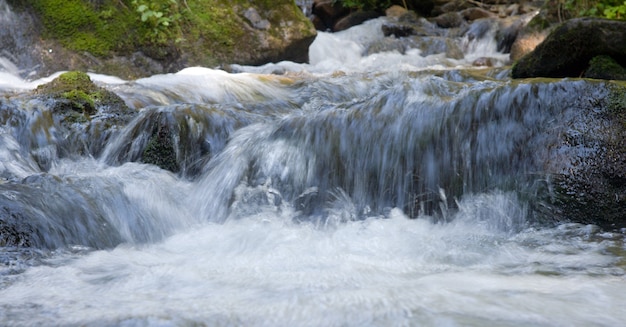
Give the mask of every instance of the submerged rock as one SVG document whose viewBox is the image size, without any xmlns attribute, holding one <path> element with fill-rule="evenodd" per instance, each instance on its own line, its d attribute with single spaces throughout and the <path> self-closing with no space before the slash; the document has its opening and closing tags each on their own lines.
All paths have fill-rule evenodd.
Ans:
<svg viewBox="0 0 626 327">
<path fill-rule="evenodd" d="M 589 66 L 589 62 L 594 57 L 604 55 L 609 56 L 622 66 L 626 65 L 626 22 L 592 18 L 571 19 L 555 29 L 535 50 L 521 58 L 512 68 L 512 78 L 541 77 L 580 77 Z"/>
</svg>

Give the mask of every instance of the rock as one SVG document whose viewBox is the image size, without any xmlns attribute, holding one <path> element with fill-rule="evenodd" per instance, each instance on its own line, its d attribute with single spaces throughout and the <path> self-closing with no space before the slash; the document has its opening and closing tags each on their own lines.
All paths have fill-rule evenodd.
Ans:
<svg viewBox="0 0 626 327">
<path fill-rule="evenodd" d="M 408 48 L 419 49 L 422 56 L 434 55 L 435 54 L 445 53 L 447 58 L 460 59 L 464 58 L 464 54 L 457 42 L 453 39 L 446 37 L 430 36 L 432 37 L 413 37 L 409 38 L 409 43 Z"/>
<path fill-rule="evenodd" d="M 544 41 L 548 34 L 548 31 L 542 32 L 536 31 L 538 32 L 522 32 L 516 37 L 514 41 L 511 45 L 509 50 L 510 54 L 510 58 L 512 61 L 516 61 L 520 59 L 525 55 L 531 52 L 540 44 Z M 506 50 L 506 47 L 503 47 L 503 50 Z"/>
<path fill-rule="evenodd" d="M 512 68 L 512 74 L 513 78 L 537 77 L 580 77 L 587 68 L 590 60 L 594 57 L 602 55 L 607 55 L 611 57 L 621 65 L 626 65 L 626 22 L 592 18 L 571 19 L 558 27 L 540 44 L 530 53 L 521 58 Z"/>
<path fill-rule="evenodd" d="M 478 19 L 495 17 L 496 15 L 488 11 L 481 8 L 473 7 L 475 8 L 467 8 L 460 12 L 461 16 L 466 20 L 471 22 Z"/>
<path fill-rule="evenodd" d="M 493 58 L 485 57 L 482 57 L 475 59 L 472 63 L 473 66 L 482 67 L 490 67 L 494 66 L 494 60 Z"/>
<path fill-rule="evenodd" d="M 388 8 L 385 12 L 385 16 L 389 18 L 393 18 L 398 19 L 402 16 L 408 13 L 409 11 L 403 7 L 398 5 L 392 5 L 392 6 Z"/>
<path fill-rule="evenodd" d="M 263 19 L 255 8 L 251 7 L 247 9 L 246 9 L 243 15 L 250 22 L 254 28 L 261 30 L 267 30 L 269 29 L 271 25 L 269 21 L 267 19 Z"/>
<path fill-rule="evenodd" d="M 134 118 L 137 112 L 129 108 L 119 96 L 112 92 L 95 85 L 87 74 L 80 72 L 73 71 L 62 74 L 51 82 L 40 86 L 31 93 L 36 99 L 46 101 L 48 109 L 42 111 L 41 115 L 50 117 L 54 126 L 48 126 L 47 129 L 54 129 L 58 136 L 49 140 L 50 144 L 60 156 L 82 154 L 87 154 L 96 157 L 100 155 L 112 135 Z M 35 156 L 38 164 L 44 170 L 49 168 L 49 158 Z M 39 144 L 35 142 L 30 145 L 37 148 Z"/>
<path fill-rule="evenodd" d="M 382 31 L 385 36 L 389 36 L 393 35 L 397 37 L 414 36 L 430 36 L 443 34 L 443 31 L 433 23 L 423 18 L 418 17 L 416 13 L 412 11 L 410 11 L 405 14 L 395 19 L 391 19 L 386 23 L 382 25 Z"/>
<path fill-rule="evenodd" d="M 344 8 L 339 2 L 331 0 L 314 0 L 312 7 L 312 14 L 316 17 L 316 21 L 315 27 L 319 30 L 325 31 L 326 30 L 331 30 L 332 32 L 334 26 L 339 19 L 347 15 L 351 12 L 348 8 Z"/>
<path fill-rule="evenodd" d="M 448 13 L 445 13 L 431 19 L 434 23 L 438 26 L 442 28 L 454 28 L 459 27 L 465 23 L 463 18 L 460 13 L 456 12 L 452 12 Z"/>
<path fill-rule="evenodd" d="M 344 17 L 338 20 L 333 27 L 333 31 L 338 32 L 360 24 L 368 20 L 376 18 L 381 16 L 381 14 L 377 12 L 373 11 L 357 11 L 351 13 Z"/>
<path fill-rule="evenodd" d="M 581 105 L 577 114 L 571 118 L 576 128 L 569 128 L 562 136 L 561 144 L 557 144 L 554 151 L 558 153 L 547 167 L 550 174 L 549 182 L 552 195 L 548 201 L 552 204 L 551 216 L 558 216 L 561 220 L 598 225 L 606 229 L 626 228 L 626 141 L 626 87 L 622 84 L 607 82 L 595 82 L 587 95 L 597 92 L 606 92 L 594 105 Z"/>
<path fill-rule="evenodd" d="M 214 67 L 226 64 L 258 65 L 286 60 L 301 62 L 308 62 L 308 48 L 316 36 L 316 29 L 293 0 L 284 0 L 253 2 L 243 0 L 223 1 L 172 1 L 167 13 L 168 26 L 157 22 L 142 21 L 135 4 L 129 1 L 123 6 L 114 1 L 74 1 L 66 6 L 58 6 L 55 1 L 25 1 L 9 0 L 9 4 L 20 20 L 30 22 L 23 43 L 28 44 L 28 51 L 11 46 L 21 53 L 20 62 L 28 63 L 29 67 L 17 67 L 29 74 L 29 79 L 51 75 L 55 72 L 71 70 L 90 71 L 117 76 L 126 79 L 135 79 L 150 75 L 175 72 L 190 66 Z M 21 39 L 21 34 L 7 39 Z"/>
<path fill-rule="evenodd" d="M 553 17 L 548 9 L 544 8 L 536 14 L 532 13 L 525 15 L 519 20 L 514 23 L 510 26 L 504 29 L 503 33 L 500 33 L 499 44 L 499 48 L 505 49 L 511 39 L 507 37 L 515 33 L 515 37 L 510 45 L 510 59 L 515 62 L 523 57 L 523 56 L 532 51 L 542 42 L 556 26 L 558 18 Z"/>
<path fill-rule="evenodd" d="M 592 58 L 589 64 L 588 68 L 583 75 L 583 77 L 588 78 L 600 79 L 613 80 L 626 80 L 626 69 L 619 64 L 612 58 L 610 56 L 603 55 Z"/>
<path fill-rule="evenodd" d="M 431 12 L 431 15 L 436 16 L 446 13 L 459 12 L 466 9 L 475 7 L 468 2 L 463 0 L 455 0 L 453 1 L 444 1 L 436 4 Z"/>
<path fill-rule="evenodd" d="M 110 117 L 109 123 L 127 122 L 135 112 L 126 106 L 123 100 L 116 94 L 94 84 L 86 73 L 75 71 L 64 73 L 49 83 L 41 85 L 32 92 L 39 96 L 52 98 L 56 101 L 51 112 L 62 116 L 61 121 L 67 121 L 71 123 L 91 120 L 93 115 L 101 111 L 106 110 L 108 115 L 113 115 L 116 117 Z"/>
<path fill-rule="evenodd" d="M 386 52 L 390 52 L 394 51 L 399 53 L 404 54 L 406 50 L 405 42 L 397 38 L 391 38 L 387 37 L 376 41 L 369 45 L 365 52 L 365 55 L 369 55 L 377 53 Z"/>
</svg>

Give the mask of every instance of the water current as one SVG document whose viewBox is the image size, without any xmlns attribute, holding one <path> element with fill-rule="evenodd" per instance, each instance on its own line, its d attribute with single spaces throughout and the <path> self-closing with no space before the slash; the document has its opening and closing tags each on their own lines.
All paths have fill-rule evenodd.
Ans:
<svg viewBox="0 0 626 327">
<path fill-rule="evenodd" d="M 104 142 L 84 137 L 64 137 L 57 122 L 49 118 L 46 101 L 12 99 L 55 77 L 29 81 L 6 59 L 0 82 L 5 97 L 0 106 L 0 227 L 13 223 L 21 233 L 33 234 L 28 245 L 0 247 L 0 326 L 623 326 L 626 321 L 626 251 L 623 231 L 551 220 L 549 211 L 538 214 L 536 196 L 546 182 L 545 159 L 559 152 L 557 137 L 567 132 L 580 107 L 605 97 L 604 83 L 582 80 L 510 81 L 506 54 L 497 53 L 493 33 L 471 41 L 460 36 L 456 41 L 464 51 L 463 59 L 446 58 L 445 54 L 422 55 L 419 50 L 363 54 L 369 44 L 383 38 L 380 18 L 336 34 L 320 33 L 310 50 L 310 64 L 284 62 L 255 67 L 233 65 L 233 72 L 198 67 L 132 81 L 91 73 L 97 84 L 120 95 L 139 114 L 124 127 L 113 131 Z M 140 155 L 156 123 L 173 131 L 180 170 L 175 173 L 141 162 Z M 495 67 L 477 69 L 470 64 L 478 57 L 491 57 Z"/>
</svg>

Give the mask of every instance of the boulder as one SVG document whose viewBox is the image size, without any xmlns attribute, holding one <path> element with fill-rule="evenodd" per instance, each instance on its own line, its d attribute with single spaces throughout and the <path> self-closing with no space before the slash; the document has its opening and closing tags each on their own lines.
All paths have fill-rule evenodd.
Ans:
<svg viewBox="0 0 626 327">
<path fill-rule="evenodd" d="M 512 78 L 541 77 L 580 77 L 588 67 L 591 59 L 597 56 L 605 55 L 609 56 L 622 66 L 626 65 L 626 22 L 594 18 L 580 18 L 567 21 L 558 27 L 540 44 L 534 50 L 523 57 L 512 67 Z"/>
</svg>

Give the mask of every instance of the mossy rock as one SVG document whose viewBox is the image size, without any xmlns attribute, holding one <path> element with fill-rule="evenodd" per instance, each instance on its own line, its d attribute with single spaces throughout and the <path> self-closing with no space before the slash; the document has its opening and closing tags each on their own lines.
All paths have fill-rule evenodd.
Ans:
<svg viewBox="0 0 626 327">
<path fill-rule="evenodd" d="M 97 113 L 99 108 L 106 107 L 109 109 L 113 108 L 119 113 L 131 111 L 120 97 L 109 91 L 94 84 L 86 73 L 75 71 L 62 74 L 51 82 L 40 86 L 34 90 L 34 94 L 41 96 L 52 98 L 55 102 L 52 112 L 56 114 L 67 115 L 63 120 L 68 119 L 69 122 L 87 122 Z"/>
<path fill-rule="evenodd" d="M 142 162 L 155 165 L 163 169 L 175 172 L 179 172 L 180 168 L 179 166 L 176 152 L 169 127 L 166 125 L 160 125 L 157 130 L 152 136 L 148 142 L 143 152 L 142 158 Z"/>
<path fill-rule="evenodd" d="M 308 61 L 308 48 L 316 36 L 316 30 L 293 0 L 240 0 L 232 1 L 220 0 L 190 1 L 146 0 L 135 3 L 130 0 L 8 0 L 12 8 L 34 16 L 36 35 L 31 42 L 43 54 L 33 59 L 41 64 L 38 74 L 45 75 L 61 70 L 89 70 L 130 79 L 156 74 L 174 72 L 188 66 L 201 66 L 212 67 L 229 64 L 260 64 L 285 60 L 304 62 Z M 138 3 L 147 3 L 167 19 L 168 25 L 156 23 L 148 17 L 144 20 L 138 9 Z M 269 23 L 265 28 L 257 28 L 244 16 L 251 8 L 257 12 L 263 20 Z M 144 56 L 158 64 L 150 66 L 149 70 L 139 67 L 134 58 Z"/>
<path fill-rule="evenodd" d="M 601 55 L 593 58 L 589 63 L 589 66 L 582 77 L 598 79 L 615 80 L 626 80 L 626 69 L 609 56 Z"/>
<path fill-rule="evenodd" d="M 558 27 L 540 44 L 531 52 L 522 57 L 512 68 L 512 78 L 541 77 L 581 77 L 588 66 L 591 59 L 597 56 L 606 55 L 611 57 L 621 65 L 626 65 L 626 22 L 594 18 L 580 18 L 567 21 Z"/>
</svg>

